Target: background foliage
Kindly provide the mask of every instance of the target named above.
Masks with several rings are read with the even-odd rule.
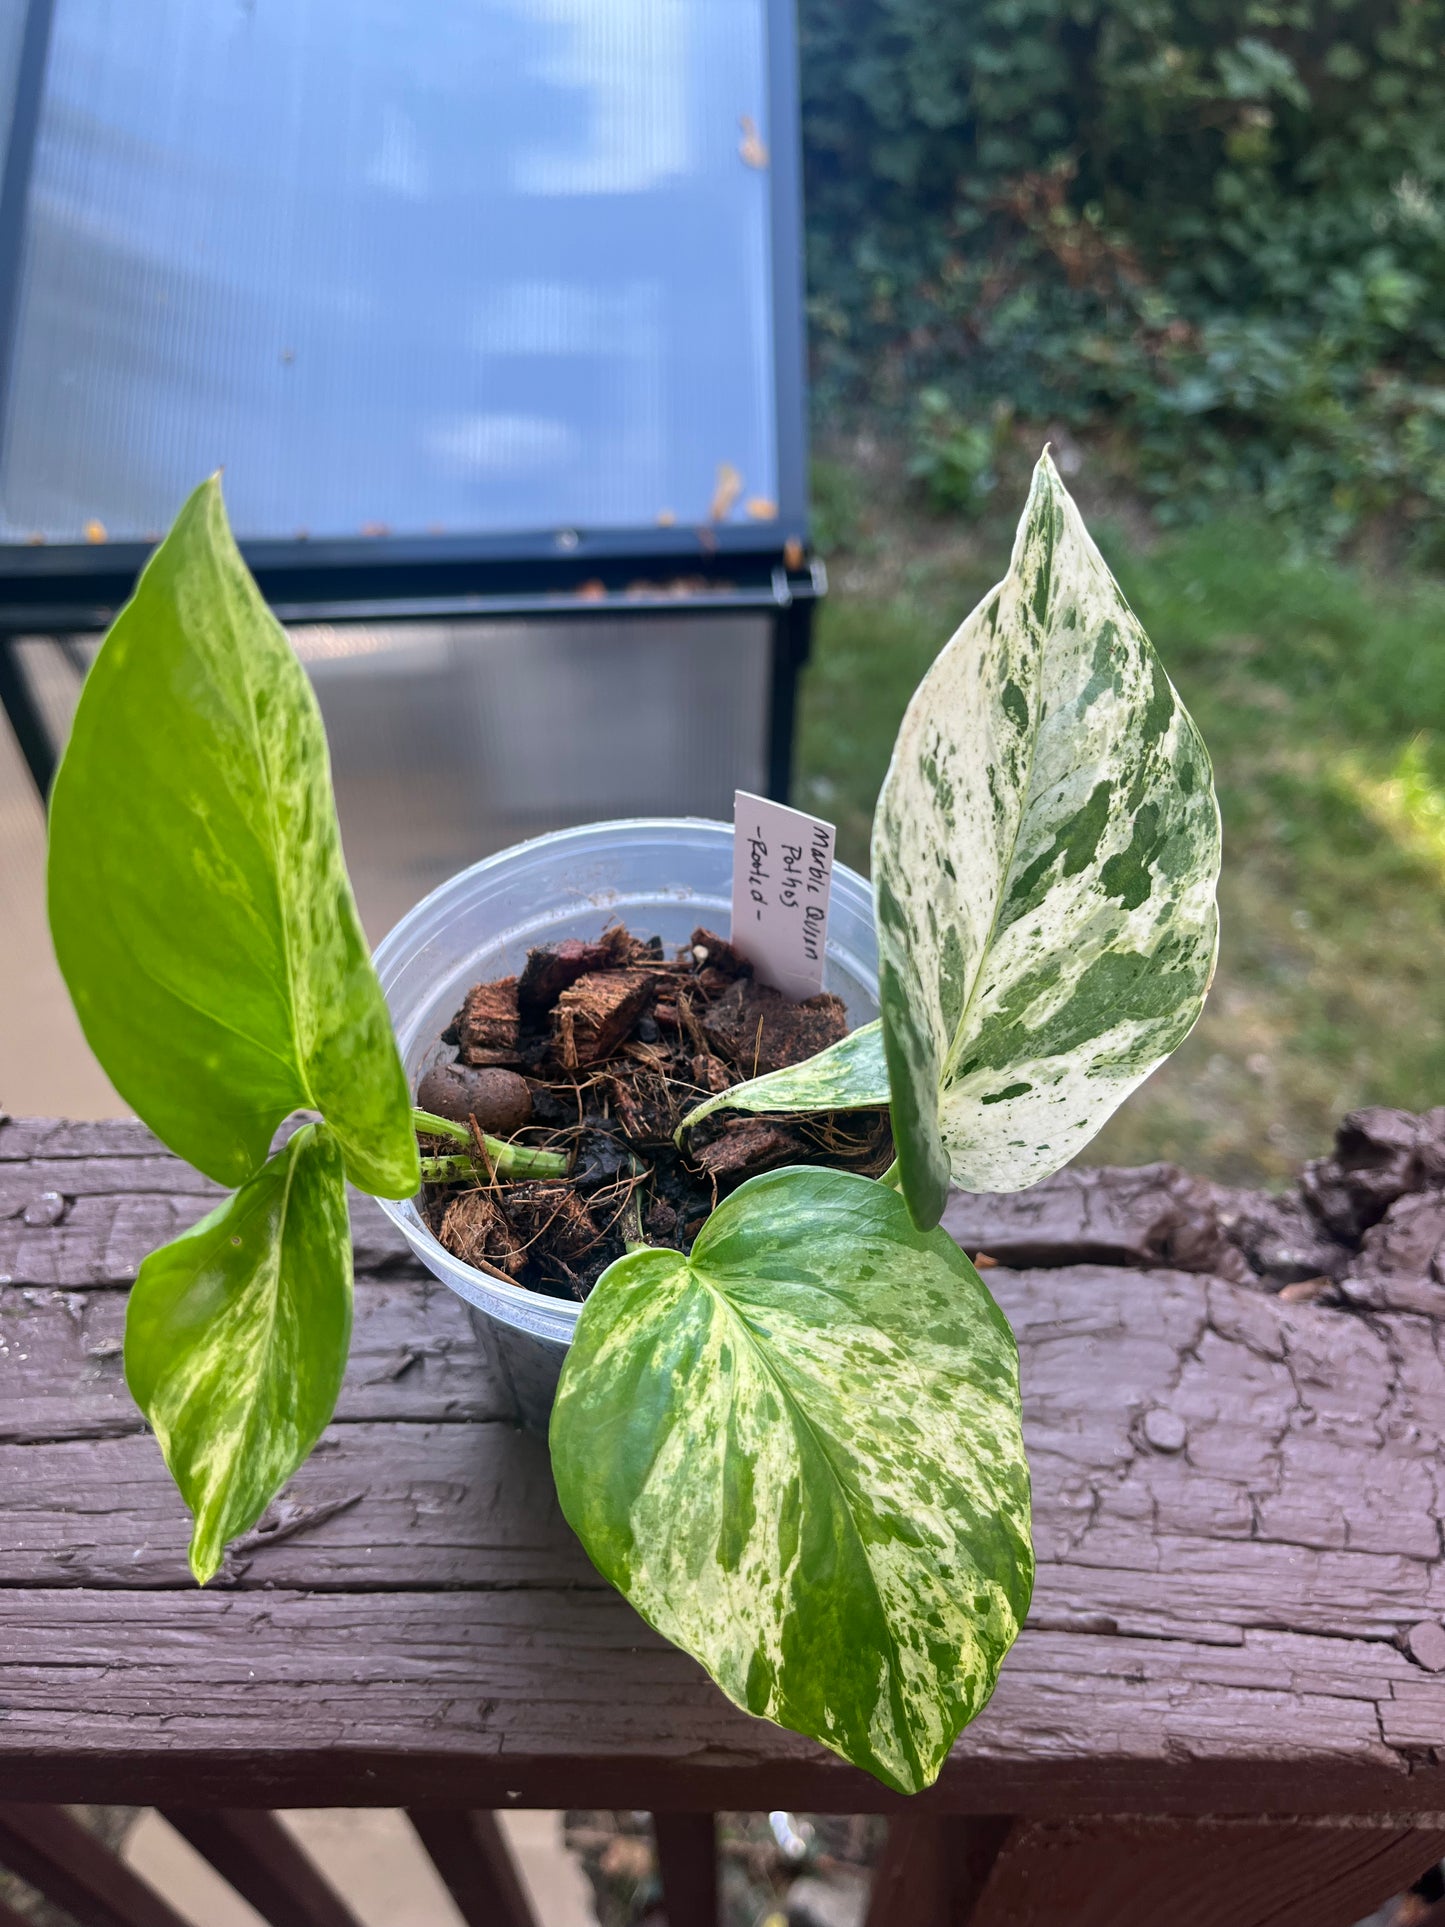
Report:
[[[864,408],[910,422],[916,479],[938,507],[969,508],[988,488],[1009,412],[1107,432],[1163,519],[1197,515],[1248,490],[1312,542],[1340,542],[1389,510],[1425,562],[1445,561],[1437,514],[1445,502],[1445,0],[801,0],[812,324],[819,410],[830,423]]]

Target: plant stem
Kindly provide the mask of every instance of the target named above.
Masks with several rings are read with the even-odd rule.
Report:
[[[566,1177],[570,1161],[566,1154],[523,1145],[483,1133],[482,1137],[487,1159],[498,1179]],[[457,1181],[477,1176],[479,1161],[473,1154],[421,1158],[423,1180],[430,1182]],[[443,1136],[474,1149],[472,1134],[466,1126],[414,1107],[412,1115],[415,1130],[423,1134]]]
[[[629,1197],[622,1214],[621,1225],[625,1250],[630,1253],[637,1250],[650,1248],[642,1230],[640,1202],[635,1189]]]
[[[878,1181],[901,1193],[902,1189],[899,1162],[896,1157],[881,1176]]]
[[[444,1156],[423,1156],[420,1160],[421,1179],[426,1183],[442,1183],[472,1180],[478,1176],[478,1167],[472,1159],[463,1154]]]
[[[484,1134],[487,1156],[499,1178],[561,1178],[567,1176],[570,1168],[570,1159],[566,1154],[523,1145]]]

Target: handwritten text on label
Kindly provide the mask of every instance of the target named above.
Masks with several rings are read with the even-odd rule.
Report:
[[[753,963],[756,978],[797,1001],[817,993],[822,987],[830,893],[836,837],[834,826],[815,817],[740,790],[735,793],[735,834],[732,945]]]

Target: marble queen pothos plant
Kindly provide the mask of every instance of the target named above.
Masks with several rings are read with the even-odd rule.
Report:
[[[983,1707],[1028,1606],[1033,1570],[1015,1345],[1004,1317],[939,1222],[948,1188],[1018,1189],[1059,1168],[1192,1028],[1215,958],[1219,824],[1205,748],[1046,454],[1037,467],[1007,575],[947,644],[911,701],[880,798],[873,835],[882,1018],[806,1064],[739,1086],[702,1106],[785,1111],[891,1105],[898,1162],[883,1181],[817,1168],[780,1169],[746,1183],[714,1210],[689,1253],[640,1246],[610,1266],[583,1307],[556,1398],[550,1446],[561,1506],[601,1572],[744,1708],[811,1736],[903,1792],[931,1784],[960,1728]],[[345,1368],[352,1310],[346,1183],[390,1199],[414,1195],[420,1172],[409,1093],[340,852],[323,728],[307,679],[234,548],[214,479],[193,494],[117,619],[87,680],[51,804],[49,891],[54,946],[88,1039],[119,1092],[174,1151],[235,1194],[142,1265],[127,1312],[125,1373],[194,1519],[190,1563],[203,1582],[306,1456],[330,1418]],[[272,1154],[276,1129],[297,1110],[312,1116]]]

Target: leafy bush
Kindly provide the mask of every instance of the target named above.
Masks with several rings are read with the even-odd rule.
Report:
[[[932,385],[921,390],[915,407],[913,451],[909,466],[910,477],[919,483],[931,507],[943,513],[967,511],[976,507],[997,485],[996,459],[1003,434],[1012,417],[1006,405],[996,407],[986,420],[961,414],[944,389]]]
[[[937,387],[974,423],[1000,398],[1029,415],[1125,429],[1140,477],[1168,519],[1250,491],[1316,538],[1340,539],[1380,510],[1399,509],[1425,532],[1445,500],[1445,88],[1443,0],[814,0],[802,0],[804,96],[812,315],[819,387],[828,402],[864,398],[908,413],[920,385]]]

